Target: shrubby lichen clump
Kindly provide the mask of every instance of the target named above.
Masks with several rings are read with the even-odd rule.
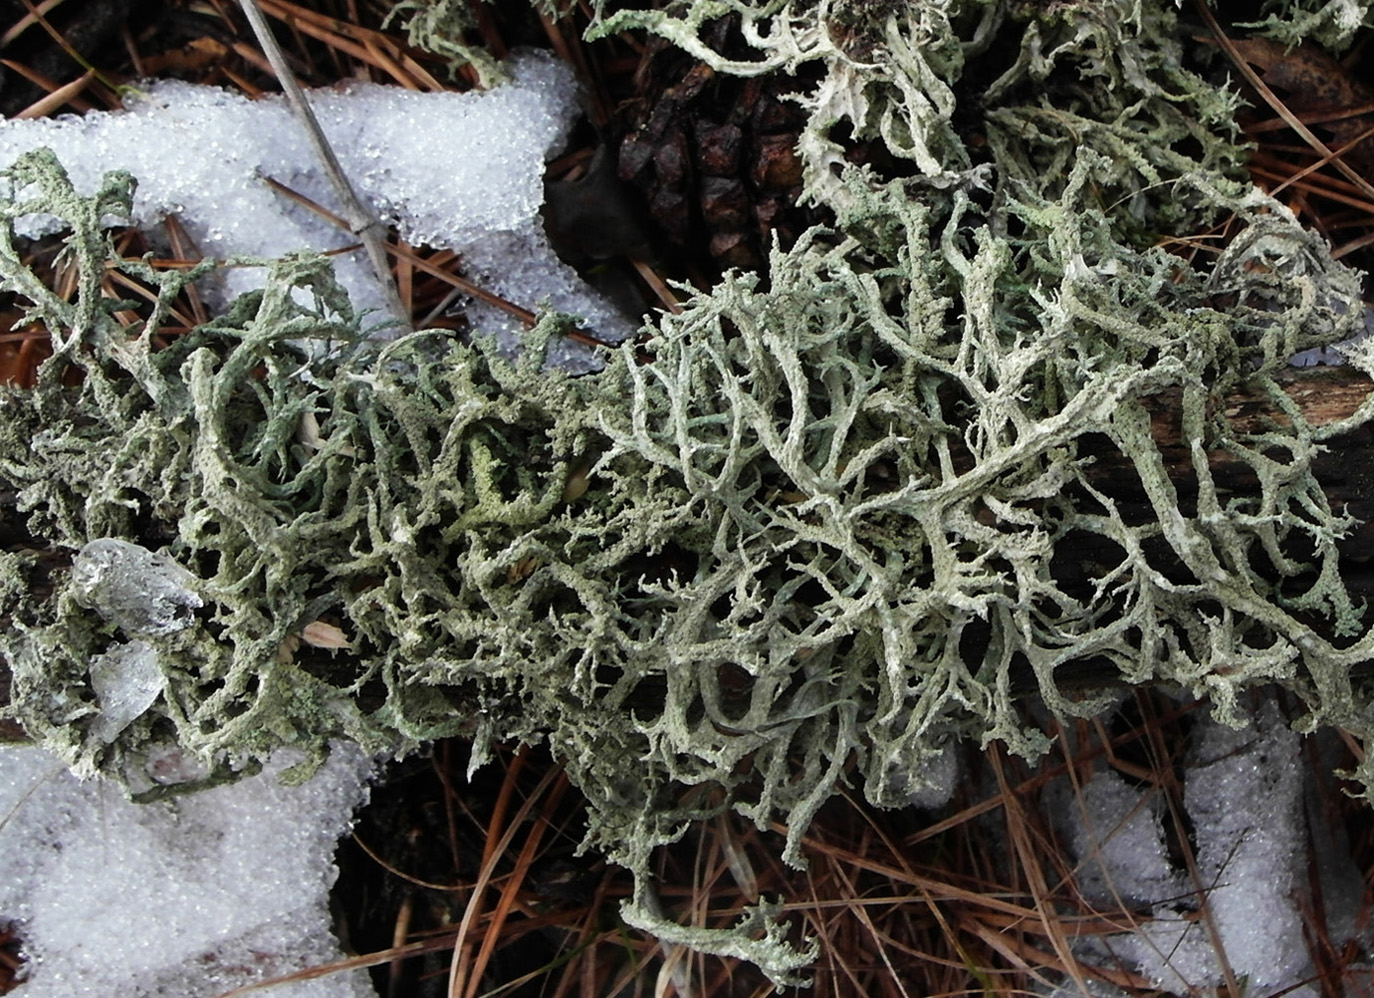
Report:
[[[847,779],[883,807],[905,803],[948,738],[999,739],[1028,756],[1045,746],[1023,721],[1012,683],[1023,675],[1061,716],[1095,712],[1103,698],[1064,695],[1058,681],[1078,663],[1108,663],[1122,682],[1166,682],[1211,698],[1225,717],[1248,685],[1278,681],[1307,703],[1306,724],[1339,723],[1363,735],[1374,727],[1348,669],[1374,655],[1364,613],[1342,586],[1335,545],[1352,523],[1329,505],[1311,470],[1324,441],[1368,419],[1370,403],[1341,425],[1309,426],[1274,378],[1292,352],[1345,338],[1358,318],[1358,281],[1282,208],[1240,180],[1228,98],[1182,67],[1169,8],[1152,2],[832,4],[825,22],[803,7],[703,2],[683,15],[617,15],[691,45],[697,17],[738,12],[765,65],[825,60],[803,149],[809,194],[832,208],[836,222],[773,254],[766,277],[737,273],[651,325],[652,339],[613,352],[603,372],[576,378],[542,370],[542,347],[569,319],[546,315],[517,364],[442,332],[372,343],[320,258],[281,260],[267,286],[213,321],[154,350],[166,304],[188,277],[116,261],[161,288],[163,306],[132,336],[98,289],[110,252],[101,221],[128,208],[129,179],[114,177],[95,199],[75,197],[54,161],[35,156],[12,170],[5,219],[40,210],[65,219],[81,282],[71,303],[42,287],[22,265],[7,221],[0,270],[55,336],[37,388],[0,401],[0,475],[14,492],[25,540],[0,557],[5,654],[25,728],[86,772],[108,772],[156,794],[146,760],[171,744],[201,763],[202,783],[234,777],[285,743],[322,753],[333,736],[396,753],[445,734],[548,740],[590,802],[593,841],[646,882],[650,851],[721,806],[790,823],[785,859],[801,863],[800,840],[817,808]],[[130,632],[63,567],[87,543],[116,537],[165,554],[189,573],[176,626]],[[734,936],[680,928],[657,916],[641,893],[625,908],[629,920],[691,945],[747,955],[784,981],[806,962],[759,908]],[[136,641],[151,649],[163,681],[156,700],[112,738],[89,664]],[[833,126],[843,119],[855,140],[879,140],[911,166],[902,177],[844,164]],[[1186,485],[1171,479],[1150,415],[1166,399],[1180,407]],[[1221,400],[1240,388],[1270,399],[1285,418],[1259,430],[1233,424]],[[1162,245],[1229,218],[1231,239],[1213,261],[1187,261]],[[1209,451],[1250,466],[1254,490],[1229,495],[1214,481]],[[959,84],[993,54],[988,107],[962,107]],[[1374,374],[1367,347],[1350,358]]]

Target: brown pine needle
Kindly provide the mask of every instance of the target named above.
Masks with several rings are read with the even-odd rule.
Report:
[[[335,51],[342,53],[389,76],[406,89],[445,90],[427,73],[428,80],[421,79],[396,62],[403,52],[399,43],[389,35],[281,0],[261,0],[264,12],[282,21],[294,30],[322,42]]]
[[[1338,148],[1294,173],[1292,177],[1280,184],[1270,194],[1276,194],[1291,184],[1304,178],[1328,164],[1333,162],[1350,150],[1358,146],[1367,139],[1374,135],[1374,126],[1371,126]],[[1368,201],[1364,203],[1374,212],[1374,201]]]
[[[430,92],[442,92],[449,89],[440,82],[413,57],[402,50],[399,56],[401,63],[414,78],[421,83],[424,89]]]
[[[1374,100],[1363,104],[1326,111],[1306,111],[1296,116],[1306,125],[1321,125],[1374,113]],[[1272,118],[1246,125],[1243,129],[1247,135],[1257,135],[1273,131],[1281,131],[1290,127],[1287,121],[1282,118]]]
[[[1374,203],[1346,194],[1335,188],[1336,178],[1330,178],[1314,175],[1293,183],[1291,173],[1283,172],[1267,165],[1268,160],[1263,157],[1256,157],[1248,166],[1253,174],[1269,179],[1289,183],[1294,190],[1319,196],[1339,203],[1369,211]],[[1280,164],[1287,168],[1289,164]]]
[[[402,959],[447,950],[451,944],[450,938],[448,936],[414,942],[405,945],[345,959],[328,964],[310,967],[285,975],[239,987],[220,993],[212,998],[234,998],[271,989],[286,983],[313,980],[357,969],[364,969]]]
[[[133,292],[139,297],[151,303],[155,303],[158,299],[158,294],[138,281],[115,269],[107,268],[106,277],[112,284]],[[169,310],[168,314],[186,328],[190,328],[196,324],[189,315],[174,307]]]
[[[1195,6],[1200,16],[1220,46],[1237,69],[1246,80],[1295,132],[1299,135],[1321,156],[1331,158],[1335,154],[1274,93],[1240,54],[1231,38],[1223,31],[1209,8],[1206,0],[1195,0]],[[1339,158],[1334,158],[1333,165],[1365,195],[1374,203],[1374,186],[1352,167]]]
[[[65,0],[42,0],[42,2],[33,7],[0,36],[0,49],[7,47],[30,27],[40,23],[40,19],[45,17]]]
[[[1374,244],[1374,231],[1333,248],[1331,253],[1332,259],[1340,259],[1348,254]]]
[[[501,826],[498,814],[494,812],[489,835],[484,848],[484,859],[472,895],[452,944],[453,956],[450,971],[448,992],[449,998],[463,998],[467,988],[467,977],[471,970],[468,955],[471,944],[469,937],[481,914],[486,890],[493,878],[496,866],[505,854],[520,827],[546,789],[563,773],[560,769],[550,768],[523,803],[498,840],[494,834]],[[508,786],[513,793],[514,780],[509,775],[498,801],[498,809],[504,801],[509,802]],[[513,762],[512,770],[518,769]]]
[[[43,74],[21,63],[6,59],[0,59],[0,64],[18,74],[32,83],[51,93],[69,85],[60,84]],[[66,102],[76,111],[84,112],[94,109],[93,104],[74,96]]]
[[[201,252],[184,228],[177,216],[173,214],[164,218],[164,227],[173,251],[179,259],[177,263],[181,266],[194,266],[202,260]],[[209,321],[209,314],[194,283],[187,285],[185,289],[196,326]]]
[[[82,75],[67,83],[59,86],[15,115],[18,119],[31,119],[49,116],[64,106],[70,103],[79,110],[89,109],[89,105],[80,108],[74,98],[85,90],[95,78],[95,70],[87,70]]]
[[[682,313],[682,308],[677,297],[667,283],[657,272],[653,267],[646,262],[635,258],[631,263],[641,278],[667,310],[674,314]]]
[[[365,38],[363,44],[371,63],[385,71],[397,84],[410,91],[420,91],[424,88],[408,73],[390,57],[373,38]]]
[[[273,71],[270,61],[251,45],[243,41],[236,41],[229,47],[235,54],[269,77],[273,75]],[[251,85],[244,88],[244,92],[252,99],[256,99],[264,93],[260,88]]]
[[[426,889],[441,892],[464,892],[473,889],[473,884],[459,884],[449,885],[434,883],[404,872],[387,862],[369,846],[355,832],[350,835],[353,842],[370,858],[390,874],[404,881]]]
[[[404,246],[387,243],[384,247],[385,251],[413,268],[436,278],[475,299],[513,316],[529,329],[539,321],[536,314],[499,296],[460,276],[431,263]],[[324,208],[311,199],[264,174],[262,179],[275,191],[318,214],[345,231],[350,229],[346,221],[338,215]],[[574,330],[565,334],[569,339],[592,346],[610,346],[606,342],[581,330]],[[347,252],[352,248],[345,248],[337,252]]]
[[[566,776],[561,769],[556,771],[557,778],[545,801],[543,812],[530,829],[520,852],[516,857],[513,871],[502,890],[497,904],[488,923],[476,958],[467,976],[468,984],[464,998],[477,998],[477,990],[517,897],[517,893],[526,880],[531,866],[538,852],[544,833],[550,826],[550,815],[567,789]],[[454,952],[464,952],[456,947]]]

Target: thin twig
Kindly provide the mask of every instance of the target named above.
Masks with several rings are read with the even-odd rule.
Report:
[[[405,311],[390,275],[383,238],[384,228],[374,213],[364,205],[342,169],[336,156],[271,31],[256,0],[239,0],[240,5],[283,88],[289,103],[308,135],[317,155],[339,198],[344,216],[350,224],[351,231],[361,239],[375,273],[386,294],[388,303],[398,325],[406,331],[410,328]]]

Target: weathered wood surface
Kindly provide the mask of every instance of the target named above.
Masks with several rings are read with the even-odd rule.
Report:
[[[1374,427],[1367,426],[1332,439],[1314,463],[1314,470],[1333,509],[1346,512],[1360,522],[1340,544],[1341,572],[1354,600],[1367,600],[1370,606],[1365,615],[1365,627],[1374,626]],[[1295,368],[1282,374],[1279,382],[1305,419],[1314,426],[1326,426],[1352,416],[1374,387],[1368,378],[1351,367]],[[1152,429],[1186,513],[1196,497],[1191,455],[1181,442],[1180,395],[1160,395],[1152,414]],[[1091,475],[1093,484],[1111,496],[1128,522],[1145,522],[1155,518],[1134,470],[1104,441]],[[1289,421],[1271,399],[1239,393],[1226,400],[1226,413],[1239,429],[1252,433]],[[1217,486],[1231,496],[1257,490],[1258,482],[1248,466],[1222,450],[1209,452],[1209,468]],[[1065,691],[1112,685],[1118,673],[1109,661],[1081,660],[1056,671],[1057,682]],[[1112,559],[1094,557],[1094,548],[1104,543],[1091,535],[1083,535],[1083,550],[1075,549],[1074,567],[1083,573],[1084,584],[1094,575],[1093,566]],[[1027,692],[1036,686],[1028,666],[1014,676],[1013,688]],[[1329,624],[1315,615],[1308,622],[1320,634],[1330,637]],[[1374,661],[1356,668],[1374,673]],[[1092,441],[1086,441],[1086,450],[1093,452]]]

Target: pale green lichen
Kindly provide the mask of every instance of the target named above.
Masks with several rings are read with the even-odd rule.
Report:
[[[1182,218],[1204,206],[1158,191],[1191,170],[1238,177],[1243,154],[1232,119],[1237,100],[1184,68],[1176,16],[1168,5],[1148,0],[1099,0],[1046,4],[1000,0],[945,0],[916,4],[872,2],[796,3],[714,0],[651,10],[602,10],[593,36],[633,27],[653,31],[726,73],[795,72],[809,61],[822,62],[826,75],[801,101],[810,118],[797,146],[806,164],[806,196],[830,207],[847,197],[838,177],[846,152],[835,132],[841,125],[850,142],[876,140],[895,156],[908,160],[927,184],[937,186],[995,184],[1004,192],[1016,181],[1039,188],[1063,183],[1079,148],[1093,148],[1111,161],[1097,178],[1105,196],[1127,202],[1109,218],[1150,232],[1202,222]],[[738,19],[742,41],[758,59],[726,58],[700,40],[706,24],[727,14]],[[959,112],[979,118],[977,126],[956,127]]]
[[[1367,0],[1265,0],[1260,9],[1263,20],[1242,26],[1256,29],[1289,46],[1311,41],[1336,51],[1347,48],[1361,28],[1374,27],[1374,4]]]
[[[476,71],[480,85],[487,88],[506,79],[499,61],[478,43],[469,40],[479,29],[472,3],[461,0],[398,0],[387,16],[387,26],[398,19],[404,27],[410,45],[446,59],[450,75],[455,75],[460,67],[470,66]]]
[[[114,178],[95,199],[76,198],[50,156],[16,166],[14,187],[39,183],[40,198],[0,204],[0,219],[43,210],[67,222],[79,288],[70,302],[45,289],[21,263],[10,223],[0,239],[0,274],[53,332],[57,350],[33,392],[0,395],[0,470],[33,541],[0,560],[1,650],[15,673],[15,709],[30,732],[78,766],[147,784],[146,755],[174,743],[224,780],[286,743],[320,754],[340,734],[393,753],[456,732],[488,740],[546,738],[590,803],[590,839],[638,877],[626,919],[677,942],[755,960],[779,981],[793,980],[813,954],[792,949],[764,904],[731,933],[672,925],[646,892],[652,851],[720,808],[789,823],[784,859],[797,865],[810,819],[846,778],[882,807],[907,801],[950,735],[999,740],[1030,756],[1045,742],[1024,720],[1014,687],[1027,681],[1061,717],[1094,713],[1107,697],[1065,694],[1060,683],[1084,662],[1107,663],[1124,683],[1163,682],[1211,697],[1224,718],[1251,684],[1279,682],[1303,698],[1307,725],[1332,722],[1369,736],[1374,720],[1349,667],[1374,657],[1374,636],[1340,580],[1337,544],[1352,522],[1329,504],[1312,471],[1324,442],[1369,420],[1374,400],[1337,426],[1310,426],[1274,378],[1293,351],[1342,339],[1357,322],[1358,280],[1286,211],[1233,176],[1241,152],[1221,123],[1231,102],[1179,68],[1165,8],[1109,2],[1049,5],[854,4],[828,10],[884,13],[803,30],[812,7],[725,5],[797,41],[787,52],[822,52],[828,75],[809,100],[815,124],[845,114],[859,136],[891,142],[915,175],[886,179],[833,158],[828,124],[811,129],[808,185],[836,219],[771,257],[767,277],[733,273],[587,377],[542,372],[542,346],[564,320],[546,316],[518,365],[440,332],[369,344],[322,259],[293,257],[219,319],[153,350],[166,305],[186,278],[121,261],[161,293],[159,312],[132,334],[119,326],[98,282],[111,253],[99,220],[127,209],[128,179]],[[109,741],[88,667],[132,638],[64,564],[97,538],[124,538],[176,561],[202,606],[174,630],[140,633],[164,673],[164,694]],[[1008,24],[1028,39],[998,72],[976,155],[955,123],[956,83]],[[1230,217],[1227,248],[1194,266],[1155,243]],[[1287,418],[1255,431],[1233,424],[1222,400],[1240,388],[1268,399]],[[1151,411],[1181,405],[1181,448],[1167,455],[1151,431]],[[1253,488],[1227,495],[1208,458],[1222,451],[1253,473]],[[331,629],[343,651],[310,645],[310,625]],[[1351,359],[1374,374],[1369,347]]]

